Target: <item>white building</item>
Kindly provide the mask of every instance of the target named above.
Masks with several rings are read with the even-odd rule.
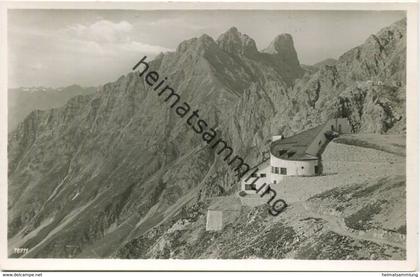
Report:
[[[319,158],[327,144],[333,137],[343,133],[351,133],[351,126],[346,118],[332,119],[321,125],[307,130],[287,138],[283,138],[280,136],[274,136],[270,148],[270,163],[266,165],[263,169],[256,173],[254,177],[260,177],[257,181],[253,183],[255,178],[250,178],[246,183],[243,179],[241,186],[241,190],[249,194],[255,194],[257,189],[265,183],[270,184],[274,184],[278,183],[286,176],[314,176],[322,173],[322,170]]]

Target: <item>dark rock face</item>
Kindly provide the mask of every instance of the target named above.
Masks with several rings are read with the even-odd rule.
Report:
[[[282,35],[278,35],[264,51],[265,52],[271,54],[276,54],[279,58],[284,60],[285,65],[292,68],[299,68],[299,62],[298,57],[296,51],[294,47],[293,37],[289,34],[280,34]]]
[[[143,78],[132,72],[111,83],[107,83],[96,94],[76,97],[60,108],[44,111],[33,111],[9,136],[8,146],[9,164],[9,222],[8,237],[24,243],[20,246],[32,249],[25,257],[109,257],[120,247],[153,229],[152,238],[160,233],[153,227],[170,222],[183,210],[195,205],[200,205],[213,196],[233,194],[237,187],[237,181],[227,166],[200,137],[145,82]],[[279,35],[265,52],[258,52],[254,41],[234,28],[221,35],[217,42],[207,35],[182,42],[175,52],[162,54],[150,62],[150,67],[168,78],[170,85],[210,124],[219,131],[221,135],[250,165],[260,162],[272,135],[281,133],[289,135],[318,124],[335,116],[345,116],[350,119],[355,131],[383,133],[405,131],[405,20],[383,30],[364,44],[344,54],[334,66],[325,66],[313,73],[303,75],[290,35]],[[280,223],[276,228],[287,231],[284,235],[293,239],[295,234]],[[254,254],[237,252],[237,258]],[[284,253],[274,249],[277,257],[284,257]],[[206,256],[206,253],[197,253],[193,256]],[[168,257],[165,249],[160,257]],[[380,86],[371,80],[384,82]],[[151,257],[147,253],[138,256]]]
[[[304,72],[300,65],[298,58],[297,53],[294,47],[293,37],[289,34],[282,34],[277,36],[263,52],[271,55],[273,60],[277,63],[279,68],[283,68],[289,81],[292,82],[296,79],[302,77]]]

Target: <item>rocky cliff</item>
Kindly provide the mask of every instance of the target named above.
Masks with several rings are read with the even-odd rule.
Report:
[[[33,111],[9,136],[8,148],[9,162],[8,234],[10,250],[17,246],[31,249],[24,257],[110,257],[116,250],[149,231],[169,224],[181,216],[193,217],[197,209],[205,207],[211,197],[232,194],[237,190],[237,180],[223,162],[184,121],[179,119],[138,74],[132,72],[111,83],[106,84],[94,94],[74,97],[63,107],[42,111]],[[289,135],[318,124],[335,116],[344,116],[349,118],[355,131],[380,133],[405,132],[405,21],[400,21],[372,36],[363,44],[344,54],[335,65],[325,65],[314,73],[305,72],[300,66],[291,35],[280,35],[263,51],[258,50],[253,39],[232,27],[216,40],[207,35],[181,42],[176,51],[159,55],[149,65],[163,76],[167,76],[170,84],[182,95],[183,99],[200,112],[200,116],[213,126],[230,145],[251,164],[259,162],[273,134]]]

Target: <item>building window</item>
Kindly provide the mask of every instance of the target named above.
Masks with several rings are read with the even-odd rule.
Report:
[[[275,174],[279,174],[279,168],[278,167],[274,167],[274,172]]]
[[[275,184],[278,182],[275,180],[272,182]]]
[[[245,184],[245,190],[256,190],[256,185],[254,184]]]
[[[338,132],[341,133],[342,131],[342,127],[340,123],[338,127],[339,127],[339,128]]]
[[[335,131],[334,125],[331,125],[331,130],[334,131]]]
[[[285,168],[281,167],[280,170],[280,174],[283,175],[287,175],[287,168]]]
[[[261,177],[266,177],[266,174],[265,173],[261,173],[260,176]]]
[[[315,174],[319,174],[319,169],[318,165],[315,165],[315,169],[313,170],[315,170]]]

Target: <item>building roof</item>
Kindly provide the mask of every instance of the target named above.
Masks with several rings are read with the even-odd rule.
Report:
[[[312,155],[307,154],[306,151],[309,146],[317,136],[323,129],[326,123],[320,125],[315,127],[299,133],[293,136],[282,139],[272,142],[270,149],[271,154],[280,159],[289,160],[311,160],[319,158]]]

